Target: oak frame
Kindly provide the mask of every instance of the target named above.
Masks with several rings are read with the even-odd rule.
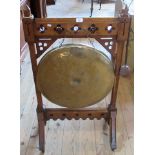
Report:
[[[37,106],[37,114],[39,130],[39,148],[43,153],[45,150],[45,130],[44,128],[47,120],[52,119],[54,120],[59,119],[64,120],[65,118],[70,120],[71,119],[81,119],[79,118],[85,119],[87,118],[92,119],[96,118],[99,119],[104,118],[110,126],[110,145],[112,150],[116,150],[116,114],[117,112],[116,103],[118,86],[119,82],[120,70],[124,45],[127,40],[129,32],[130,22],[131,18],[128,14],[128,10],[127,7],[120,12],[119,17],[109,18],[83,18],[83,22],[77,24],[84,29],[89,27],[91,23],[96,24],[99,28],[104,27],[107,25],[114,25],[114,29],[110,33],[105,29],[94,33],[90,33],[89,36],[90,38],[94,38],[104,47],[111,53],[113,60],[115,78],[111,96],[111,101],[108,108],[102,109],[90,109],[84,108],[80,109],[56,108],[43,108],[43,103],[41,93],[37,88],[36,83],[36,78],[38,66],[37,60],[48,48],[51,45],[59,38],[88,38],[87,32],[87,28],[85,33],[79,33],[81,32],[74,33],[69,29],[77,23],[75,18],[54,19],[46,18],[33,18],[33,16],[23,18],[23,26],[25,35],[25,39],[28,44],[29,48],[33,74],[38,105]],[[51,24],[53,25],[62,23],[65,29],[64,33],[59,34],[54,31],[54,29],[50,29],[45,26],[45,32],[39,32],[39,28],[38,25],[44,25]],[[110,37],[114,44],[113,49],[108,49],[105,45],[105,41]],[[40,42],[42,43],[46,41],[47,45],[46,48],[41,51],[38,45]]]

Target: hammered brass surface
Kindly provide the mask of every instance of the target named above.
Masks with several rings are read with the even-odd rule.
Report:
[[[114,80],[114,73],[112,64],[109,58],[103,53],[93,48],[83,45],[65,45],[59,48],[56,48],[50,51],[43,57],[39,63],[38,67],[37,78],[37,87],[46,98],[52,102],[56,104],[64,107],[73,108],[80,108],[92,105],[103,99],[110,91],[112,89]]]

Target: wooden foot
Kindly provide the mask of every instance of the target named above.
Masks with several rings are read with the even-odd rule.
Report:
[[[38,114],[38,121],[39,135],[39,150],[43,152],[44,154],[45,148],[45,131],[44,127],[45,123],[44,119],[43,112],[39,113]]]
[[[110,142],[111,150],[113,151],[117,148],[116,141],[116,111],[113,111],[109,114],[111,115],[110,124]]]

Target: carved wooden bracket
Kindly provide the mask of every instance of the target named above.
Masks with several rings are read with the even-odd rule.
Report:
[[[96,38],[96,39],[107,51],[111,53],[114,58],[116,54],[115,52],[116,44],[116,43],[114,39],[100,38]]]
[[[54,39],[49,38],[51,39],[40,39],[36,42],[37,54],[36,53],[37,57],[37,58],[41,56],[53,43],[58,39],[56,38],[52,38]]]

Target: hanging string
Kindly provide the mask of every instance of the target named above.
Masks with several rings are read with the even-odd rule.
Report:
[[[90,38],[88,38],[90,43],[95,50],[94,41],[92,41],[92,38],[88,37]]]
[[[93,39],[89,37],[91,33],[90,31],[89,33],[87,33],[87,37],[92,47],[95,49],[94,43],[95,42],[91,40]],[[88,32],[88,31],[84,29],[86,32]]]
[[[62,47],[62,46],[64,42],[65,38],[63,38],[61,44],[60,42],[59,48]]]

